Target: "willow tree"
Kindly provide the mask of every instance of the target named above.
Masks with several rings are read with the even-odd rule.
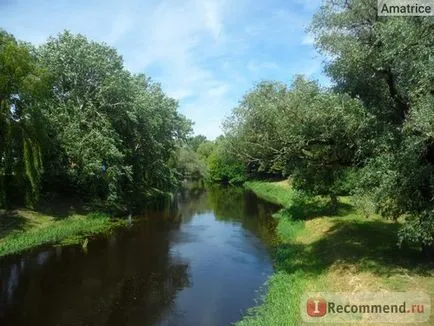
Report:
[[[19,203],[23,200],[20,195],[24,195],[25,203],[32,206],[39,198],[41,175],[43,170],[41,154],[41,148],[44,138],[43,125],[39,108],[37,103],[45,87],[45,77],[38,65],[32,48],[27,44],[17,42],[14,37],[0,30],[0,205],[8,206],[14,202]]]
[[[233,111],[231,116],[224,122],[224,126],[226,134],[226,144],[233,156],[238,157],[245,165],[250,173],[256,174],[279,175],[288,175],[283,155],[285,145],[281,136],[280,130],[278,129],[279,119],[283,118],[287,109],[288,87],[281,83],[269,81],[264,81],[257,84],[252,90],[245,94],[239,104]]]
[[[313,20],[311,30],[315,36],[317,46],[329,59],[326,65],[326,71],[335,83],[337,90],[347,92],[362,101],[367,111],[375,115],[376,119],[371,137],[362,148],[365,156],[365,165],[360,185],[363,193],[371,193],[378,211],[384,215],[396,219],[404,215],[407,222],[401,232],[401,240],[406,240],[434,250],[434,144],[433,123],[434,81],[433,39],[434,21],[429,17],[378,17],[377,12],[377,2],[373,0],[328,0],[322,7]]]
[[[258,172],[264,171],[272,175],[277,171],[292,178],[294,187],[301,189],[314,195],[326,195],[330,197],[332,210],[336,209],[337,197],[342,191],[341,184],[348,171],[360,162],[359,152],[373,118],[365,112],[362,103],[346,94],[341,94],[322,89],[314,82],[298,76],[291,86],[279,89],[272,83],[261,83],[252,92],[248,94],[225,124],[229,147],[233,154],[238,156],[251,167],[257,161],[256,167]]]

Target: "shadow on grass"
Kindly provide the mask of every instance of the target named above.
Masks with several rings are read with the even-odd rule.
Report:
[[[345,216],[352,213],[356,213],[354,206],[348,203],[338,202],[337,207],[334,211],[330,206],[330,202],[322,198],[298,198],[296,197],[291,199],[291,206],[283,209],[282,212],[285,216],[288,216],[295,220],[305,220],[312,219],[317,217],[330,215],[337,216]]]
[[[61,196],[63,197],[50,198],[42,201],[34,208],[40,213],[52,216],[57,220],[64,219],[74,214],[84,215],[90,212],[96,208],[92,207],[84,202],[83,200],[78,197],[70,196]]]
[[[12,211],[7,210],[9,211],[0,211],[0,238],[2,238],[14,231],[20,231],[24,229],[28,222],[28,220],[22,216],[16,211],[12,210]]]
[[[52,217],[56,220],[63,220],[75,214],[84,215],[97,211],[104,211],[103,207],[98,207],[96,203],[91,205],[76,197],[68,196],[70,197],[55,197],[43,200],[32,210],[29,210],[30,215],[35,215],[36,220],[38,220],[39,215],[45,215]],[[13,232],[20,231],[24,231],[32,222],[32,218],[27,218],[21,215],[22,211],[22,207],[17,207],[7,210],[0,210],[0,239],[5,237]]]
[[[430,275],[434,267],[434,263],[426,258],[421,252],[411,248],[398,248],[396,244],[399,225],[380,221],[374,221],[347,219],[335,220],[335,224],[324,234],[322,238],[310,244],[290,243],[280,245],[276,250],[276,268],[291,273],[301,269],[304,273],[316,276],[336,262],[356,265],[360,271],[368,271],[374,274],[384,276],[392,275],[399,270],[405,269],[419,275]]]

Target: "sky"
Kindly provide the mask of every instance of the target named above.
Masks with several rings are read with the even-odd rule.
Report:
[[[66,29],[74,33],[84,34],[90,39],[106,43],[116,48],[123,58],[126,68],[135,73],[144,73],[161,84],[166,93],[179,101],[179,111],[194,122],[194,132],[213,139],[222,133],[221,126],[222,122],[238,104],[244,94],[253,88],[255,84],[263,80],[275,80],[290,84],[296,74],[303,74],[327,86],[329,82],[322,72],[323,59],[314,48],[312,36],[305,32],[310,20],[321,4],[321,0],[165,0],[161,1],[147,0],[31,0],[0,0],[0,27],[19,39],[38,45],[43,44],[48,37],[59,33]]]

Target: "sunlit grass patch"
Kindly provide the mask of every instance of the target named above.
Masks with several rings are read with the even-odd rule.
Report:
[[[285,206],[273,216],[278,220],[277,231],[280,241],[274,249],[274,259],[275,273],[268,282],[268,291],[263,304],[250,310],[238,325],[302,325],[300,317],[300,300],[305,292],[420,291],[434,297],[434,263],[426,260],[422,253],[411,248],[397,248],[397,234],[400,224],[382,219],[375,215],[367,215],[355,208],[351,197],[341,197],[337,213],[330,215],[326,199],[305,197],[294,191],[276,183],[250,182],[245,185],[259,196]]]
[[[92,213],[85,215],[75,215],[62,219],[58,220],[54,217],[42,214],[32,211],[25,210],[13,212],[13,216],[8,216],[4,212],[1,217],[2,220],[19,218],[21,222],[20,226],[6,231],[6,227],[3,228],[0,239],[0,256],[3,256],[20,252],[40,245],[57,244],[74,244],[79,243],[85,238],[110,231],[114,228],[127,222],[115,220],[104,214],[100,213]]]
[[[260,197],[268,201],[279,205],[286,206],[290,203],[293,193],[291,189],[281,186],[280,183],[272,183],[256,181],[249,181],[244,184],[247,189],[249,189],[257,194],[260,194]]]

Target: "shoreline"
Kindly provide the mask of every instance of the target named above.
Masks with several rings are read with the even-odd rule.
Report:
[[[0,212],[0,258],[5,256],[24,253],[26,251],[46,245],[71,245],[83,243],[89,237],[110,233],[116,228],[125,226],[127,222],[120,219],[114,219],[103,213],[98,212],[94,212],[86,214],[71,214],[65,217],[49,215],[37,211],[26,209],[19,209],[11,211],[4,211]]]
[[[365,217],[354,205],[351,197],[340,197],[338,212],[330,216],[327,206],[328,202],[321,198],[308,198],[293,190],[287,181],[275,182],[252,181],[244,183],[244,187],[263,199],[283,207],[272,216],[279,222],[276,228],[278,243],[274,249],[273,258],[275,265],[275,270],[268,281],[268,290],[261,305],[250,308],[237,325],[241,326],[262,325],[296,325],[303,324],[300,311],[302,305],[301,301],[305,292],[335,292],[420,291],[434,297],[434,264],[423,257],[422,253],[410,248],[399,249],[396,245],[396,230],[400,225],[383,219],[378,216]],[[419,325],[429,325],[428,321]]]

